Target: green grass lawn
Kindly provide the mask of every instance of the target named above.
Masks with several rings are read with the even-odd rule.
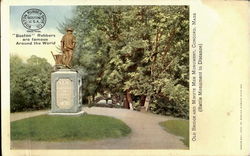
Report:
[[[185,145],[189,147],[189,121],[187,120],[169,120],[167,121],[161,122],[159,123],[166,131],[175,135],[183,137],[184,138],[180,140],[185,144]]]
[[[11,140],[24,140],[47,141],[61,141],[84,140],[93,140],[109,138],[115,138],[125,136],[129,134],[131,130],[125,123],[120,120],[111,117],[95,115],[70,116],[56,116],[43,115],[20,120],[11,122]]]

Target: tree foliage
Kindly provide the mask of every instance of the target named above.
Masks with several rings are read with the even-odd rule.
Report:
[[[188,101],[189,49],[189,8],[186,6],[78,6],[75,11],[73,19],[69,20],[61,26],[61,30],[69,26],[74,27],[77,40],[77,46],[74,55],[73,65],[84,74],[84,92],[86,96],[94,95],[98,92],[100,93],[109,92],[113,95],[125,96],[129,101],[137,102],[135,97],[150,97],[150,108],[152,112],[181,117],[188,118]]]
[[[31,110],[36,110],[50,107],[50,81],[51,65],[44,58],[40,58],[34,55],[29,58],[27,62],[23,62],[21,58],[16,55],[11,55],[10,60],[10,96],[11,112]]]

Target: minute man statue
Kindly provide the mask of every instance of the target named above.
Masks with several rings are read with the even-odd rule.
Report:
[[[73,29],[71,28],[67,28],[67,33],[62,37],[61,44],[61,49],[64,54],[64,56],[63,63],[66,67],[71,68],[71,64],[73,57],[73,51],[75,47],[76,42],[76,38],[75,37],[72,33],[73,33]]]

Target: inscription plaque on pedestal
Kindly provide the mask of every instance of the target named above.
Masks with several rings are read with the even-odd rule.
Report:
[[[71,108],[73,104],[71,98],[72,100],[73,88],[73,82],[69,79],[59,79],[56,83],[56,99],[58,108],[63,109],[67,109]]]
[[[82,103],[82,83],[81,76],[75,71],[67,69],[61,69],[51,74],[51,90],[52,90],[51,94],[52,96],[51,113],[77,113],[81,111]]]

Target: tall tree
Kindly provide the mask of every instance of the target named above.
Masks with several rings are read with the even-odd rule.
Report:
[[[134,97],[139,95],[140,105],[144,105],[146,97],[151,102],[150,109],[157,113],[169,114],[182,117],[188,117],[188,66],[189,62],[188,58],[189,46],[189,8],[186,6],[79,6],[76,9],[74,18],[62,26],[65,27],[71,24],[75,29],[77,40],[78,42],[74,59],[74,65],[85,74],[85,95],[94,95],[98,92],[102,93],[107,91],[115,95],[124,96],[124,107],[129,108],[134,101]]]

